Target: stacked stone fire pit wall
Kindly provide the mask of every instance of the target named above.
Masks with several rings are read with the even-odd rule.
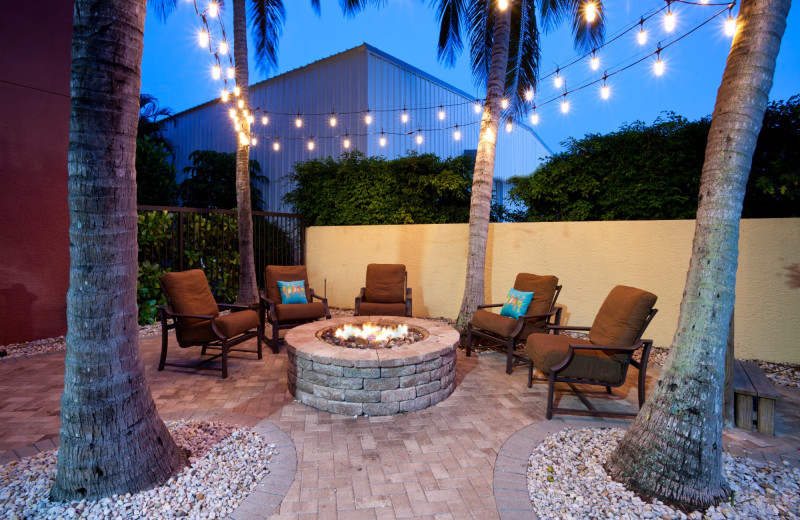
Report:
[[[441,323],[411,318],[377,317],[357,317],[318,321],[292,329],[285,335],[289,360],[288,381],[290,392],[302,403],[320,410],[341,414],[378,416],[421,410],[442,401],[452,393],[455,387],[456,357],[459,335],[453,328]],[[390,349],[354,349],[331,345],[317,338],[317,332],[328,327],[361,322],[370,322],[388,325],[404,323],[427,332],[429,337],[419,342]]]

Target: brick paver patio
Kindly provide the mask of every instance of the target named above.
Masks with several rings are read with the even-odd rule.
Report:
[[[456,519],[535,518],[525,505],[520,476],[532,442],[543,432],[572,425],[584,426],[588,419],[560,416],[554,421],[544,421],[546,385],[540,383],[528,390],[525,370],[504,374],[505,358],[493,353],[466,358],[461,350],[458,354],[456,388],[448,399],[426,410],[388,417],[342,416],[316,410],[295,402],[287,390],[287,358],[284,347],[277,356],[266,349],[263,361],[241,353],[230,359],[228,380],[219,380],[219,372],[167,370],[156,372],[160,341],[158,337],[141,339],[141,348],[153,396],[164,419],[207,418],[249,425],[281,442],[283,431],[291,441],[282,451],[282,466],[275,466],[274,489],[266,487],[236,511],[234,518],[298,519],[303,518],[380,519],[405,518]],[[63,381],[63,352],[26,359],[0,361],[0,464],[58,445],[59,402]],[[736,429],[725,432],[725,446],[731,453],[799,465],[800,429],[800,390],[780,386],[784,398],[778,402],[776,413],[776,437]],[[603,390],[594,401],[616,409],[634,410],[635,386],[631,384],[614,391],[615,397],[607,398]],[[195,359],[199,349],[172,349],[170,358]],[[588,423],[624,427],[628,421],[593,419]],[[560,395],[565,404],[581,406],[567,391]],[[277,506],[281,478],[289,489]],[[653,385],[659,368],[652,367],[648,384]],[[296,450],[296,474],[291,459],[291,442]]]

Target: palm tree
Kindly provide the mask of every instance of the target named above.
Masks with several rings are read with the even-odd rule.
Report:
[[[734,306],[740,217],[747,182],[773,79],[776,60],[792,0],[742,0],[738,21],[738,27],[727,62],[712,117],[701,180],[693,248],[677,328],[667,362],[660,375],[655,388],[607,464],[607,469],[612,477],[643,494],[693,509],[704,509],[723,500],[730,493],[722,471],[722,399],[729,325]]]
[[[65,362],[65,385],[61,402],[61,428],[57,471],[50,498],[73,501],[138,491],[165,482],[187,462],[159,417],[146,381],[143,363],[139,355],[136,296],[137,272],[137,230],[135,156],[145,12],[145,0],[75,1],[72,49],[70,137],[68,156],[68,191],[70,215],[70,283],[67,299],[67,350]]]
[[[536,90],[540,52],[536,2],[532,0],[433,0],[440,24],[438,55],[441,62],[451,66],[463,49],[462,33],[468,30],[472,71],[477,83],[487,88],[473,179],[469,224],[469,241],[465,287],[456,327],[463,330],[477,307],[484,302],[484,280],[486,248],[490,216],[497,130],[503,114],[501,103],[504,97],[509,99],[508,113],[512,113],[525,104],[525,94],[528,88]],[[539,10],[545,31],[553,29],[565,20],[571,20],[575,46],[582,49],[591,49],[601,44],[604,37],[604,13],[602,0],[541,0]],[[584,12],[588,3],[593,5],[596,15],[592,23],[584,22]]]
[[[247,29],[248,24],[247,15],[248,7],[252,16],[249,23],[255,46],[256,64],[267,73],[277,65],[278,45],[285,19],[285,8],[282,0],[233,0],[233,27],[234,41],[233,50],[235,66],[235,81],[240,90],[239,99],[243,100],[243,106],[238,109],[243,114],[249,114],[249,79]],[[239,285],[237,303],[246,304],[253,304],[258,301],[258,297],[253,248],[252,213],[250,198],[249,155],[250,142],[249,131],[243,130],[241,136],[237,136],[236,163],[236,184],[238,223],[239,263]],[[340,7],[346,15],[353,16],[368,4],[381,5],[386,0],[339,0]],[[163,20],[176,6],[176,0],[150,0]],[[320,15],[320,0],[310,0],[315,12]]]
[[[171,108],[160,105],[156,97],[150,94],[140,93],[139,116],[137,130],[137,139],[148,137],[154,144],[162,144],[170,154],[174,154],[174,144],[164,136],[163,130],[165,119],[175,114]]]

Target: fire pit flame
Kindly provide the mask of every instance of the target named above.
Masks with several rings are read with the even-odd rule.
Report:
[[[334,331],[335,337],[346,341],[352,338],[364,340],[368,342],[385,342],[394,339],[405,339],[408,334],[408,326],[404,324],[400,324],[394,327],[382,327],[373,323],[364,323],[359,326],[354,324],[346,324]]]
[[[330,327],[319,331],[317,335],[322,340],[334,345],[348,348],[373,349],[393,348],[423,340],[427,335],[415,327],[410,327],[406,324],[395,324],[389,325],[378,323],[365,322],[363,323],[346,323],[337,328]]]

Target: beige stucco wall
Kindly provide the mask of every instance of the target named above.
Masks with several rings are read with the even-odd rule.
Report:
[[[695,221],[638,221],[634,222],[594,222],[491,224],[488,242],[485,294],[487,302],[502,302],[517,273],[555,274],[564,286],[558,302],[564,309],[565,323],[588,326],[611,287],[620,283],[648,290],[658,295],[659,313],[646,333],[660,346],[669,346],[675,332],[691,249]],[[408,268],[409,286],[413,288],[413,315],[421,317],[456,317],[463,293],[468,235],[467,224],[436,225],[312,227],[307,232],[307,263],[311,285],[320,294],[327,279],[327,296],[331,306],[353,308],[355,296],[363,285],[367,263],[404,263]],[[735,318],[736,357],[800,363],[800,219],[742,220]]]

